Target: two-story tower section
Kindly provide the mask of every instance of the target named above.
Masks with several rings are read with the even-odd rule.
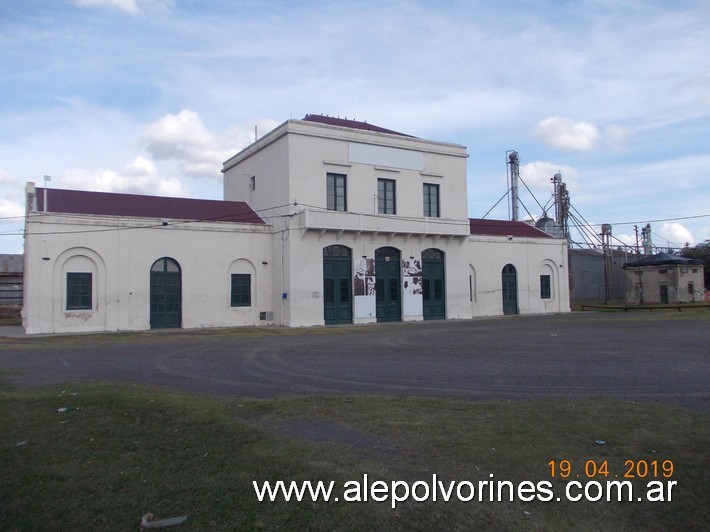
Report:
[[[447,273],[464,280],[466,259],[463,245],[471,235],[467,213],[466,148],[460,145],[424,140],[364,122],[309,114],[302,120],[289,120],[226,161],[223,167],[225,200],[245,201],[273,228],[274,294],[280,294],[281,322],[294,326],[321,320],[327,323],[358,323],[431,319],[464,316],[466,309],[465,290],[452,291],[459,283],[447,283]]]
[[[298,215],[296,222],[303,229],[362,233],[373,232],[431,235],[465,238],[468,233],[466,162],[468,155],[464,146],[420,139],[363,122],[308,114],[303,120],[289,120],[226,161],[223,167],[225,200],[245,201],[266,219],[277,220],[281,214]],[[275,228],[280,229],[280,223],[274,222]]]

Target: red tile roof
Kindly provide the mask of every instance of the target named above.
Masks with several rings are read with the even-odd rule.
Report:
[[[519,221],[479,219],[469,218],[470,230],[470,234],[475,235],[507,236],[535,238],[555,238],[547,233],[535,227]]]
[[[329,125],[370,131],[395,135],[413,138],[417,138],[410,135],[405,134],[360,121],[338,118],[322,115],[307,114],[303,119],[305,121]]]
[[[244,202],[165,197],[130,194],[54,189],[47,189],[48,212],[95,215],[127,216],[181,220],[204,221],[235,222],[261,224],[266,223]],[[37,195],[37,208],[40,212],[44,210],[44,189],[38,187],[36,191]]]

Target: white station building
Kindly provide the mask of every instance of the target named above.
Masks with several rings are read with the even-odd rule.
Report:
[[[438,319],[469,319],[476,316],[569,312],[567,242],[519,221],[468,219],[467,207],[466,148],[462,145],[424,140],[353,120],[307,115],[304,119],[285,122],[224,163],[224,201],[173,198],[39,188],[28,182],[26,193],[25,278],[23,322],[27,334],[259,325],[301,326]]]

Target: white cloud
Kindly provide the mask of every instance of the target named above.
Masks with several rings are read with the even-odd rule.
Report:
[[[13,201],[5,199],[0,199],[0,218],[20,218],[24,216],[24,210],[23,206]]]
[[[567,151],[588,151],[595,148],[600,138],[600,134],[596,126],[592,123],[583,121],[575,122],[568,118],[557,116],[552,116],[539,121],[535,128],[535,136],[541,140],[549,147]]]
[[[683,247],[687,243],[694,246],[697,242],[692,233],[682,224],[678,222],[665,222],[659,227],[651,225],[653,247],[662,249]],[[614,235],[614,241],[621,241],[631,248],[635,250],[636,242],[636,236],[634,233],[626,234]],[[643,252],[641,237],[641,226],[639,223],[639,231],[638,240],[640,251]]]
[[[700,90],[702,94],[701,100],[704,105],[710,105],[710,70],[698,76],[696,83]]]
[[[710,70],[705,70],[707,71],[697,73],[685,79],[678,84],[678,89],[688,94],[689,94],[703,105],[710,105]]]
[[[136,0],[73,0],[74,4],[80,7],[112,7],[133,15],[138,14],[139,10]]]
[[[168,114],[147,126],[144,131],[141,140],[147,150],[155,159],[173,161],[177,162],[181,171],[188,177],[202,178],[207,177],[219,179],[222,163],[241,149],[254,141],[254,126],[257,125],[257,133],[263,135],[277,125],[276,120],[262,119],[232,127],[224,134],[213,134],[206,128],[200,116],[195,112],[185,109],[176,114]]]
[[[568,189],[576,188],[576,183],[568,179],[577,175],[577,171],[573,167],[542,161],[534,161],[524,164],[520,169],[520,174],[526,184],[532,188],[545,188],[552,190],[551,180],[556,173],[561,173],[564,182],[568,185]],[[574,186],[570,187],[571,183]]]
[[[624,148],[629,134],[628,129],[617,124],[612,124],[604,128],[604,138],[605,142],[610,148],[618,150]]]
[[[15,218],[24,216],[24,208],[22,203],[24,196],[22,181],[18,179],[10,173],[0,167],[0,218]]]
[[[233,126],[227,131],[226,136],[230,140],[230,144],[234,146],[234,150],[229,156],[233,155],[253,142],[255,138],[259,138],[266,134],[282,123],[268,118],[261,118],[243,122],[237,125]]]
[[[165,12],[172,4],[173,0],[69,0],[75,5],[79,7],[94,8],[115,8],[132,15],[137,15],[145,10],[160,11]]]
[[[625,234],[613,234],[612,246],[616,247],[619,245],[619,241],[621,242],[633,250],[635,250],[636,238],[634,234],[629,234],[623,233]],[[640,239],[639,241],[639,247],[641,244]]]
[[[15,179],[10,173],[0,168],[0,185],[4,186],[10,184],[14,184],[16,180]]]
[[[189,192],[177,178],[166,178],[159,175],[153,162],[139,155],[133,162],[125,166],[121,172],[108,169],[92,170],[76,169],[65,172],[58,180],[58,187],[65,188],[109,192],[145,194],[164,196],[176,196],[181,197],[188,196]]]
[[[674,247],[683,246],[687,243],[694,244],[697,242],[690,231],[680,223],[676,222],[664,222],[658,230],[658,235],[662,238],[661,242],[654,241],[654,245],[663,247],[667,245]]]
[[[149,152],[159,159],[177,159],[189,157],[191,151],[202,149],[214,143],[214,138],[207,130],[198,114],[185,109],[176,114],[168,114],[146,127],[142,138]]]
[[[185,109],[176,114],[168,114],[146,127],[141,139],[149,153],[158,160],[169,160],[176,161],[184,174],[189,177],[220,177],[221,163],[234,153],[234,148],[230,148],[227,137],[220,139],[208,131],[198,114],[192,111]]]
[[[0,168],[0,244],[2,253],[22,253],[23,244],[22,237],[24,226],[24,196],[22,190],[22,182],[16,179],[9,173]]]

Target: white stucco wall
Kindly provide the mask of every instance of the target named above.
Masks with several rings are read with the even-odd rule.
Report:
[[[363,257],[374,259],[376,248],[390,246],[399,250],[403,261],[412,258],[420,261],[423,250],[431,248],[444,252],[445,267],[446,319],[460,319],[503,314],[502,289],[502,271],[507,263],[516,267],[518,307],[520,314],[570,312],[566,240],[514,237],[510,242],[506,237],[472,236],[465,240],[428,237],[419,238],[406,235],[381,235],[309,231],[305,231],[295,228],[286,240],[291,268],[287,270],[285,284],[288,297],[284,302],[286,308],[284,324],[290,326],[323,325],[323,248],[332,245],[341,245],[350,248],[354,262]],[[373,296],[353,296],[353,323],[365,323],[376,321]],[[422,320],[421,297],[406,297],[402,285],[402,320]],[[543,299],[540,292],[540,275],[550,275],[552,297]]]
[[[228,201],[243,201],[264,218],[279,213],[289,212],[289,208],[273,209],[293,203],[289,180],[289,141],[284,124],[226,162],[223,167],[224,176],[223,181],[224,199]]]
[[[347,129],[291,119],[225,162],[223,167],[225,201],[245,201],[261,215],[263,210],[294,203],[291,213],[308,206],[326,209],[326,173],[346,174],[347,178],[347,210],[354,213],[373,214],[377,212],[377,178],[393,179],[397,184],[397,216],[423,217],[423,183],[439,184],[441,218],[467,219],[466,147],[458,145],[392,135]],[[249,184],[251,175],[255,176],[256,190],[250,190]]]
[[[267,322],[293,326],[323,325],[323,248],[336,244],[350,248],[353,262],[363,257],[374,259],[376,248],[390,246],[400,250],[401,258],[421,260],[423,250],[433,248],[444,252],[445,269],[446,319],[459,319],[502,314],[501,272],[506,263],[516,266],[520,314],[569,312],[566,242],[562,240],[476,236],[447,238],[401,233],[347,232],[307,229],[299,225],[300,217],[288,217],[289,229],[277,230],[270,226],[207,223],[161,226],[158,220],[72,216],[70,221],[59,215],[35,213],[28,216],[24,324],[28,334],[150,329],[150,268],[155,261],[165,256],[176,260],[182,270],[182,326],[186,328],[266,324],[259,312],[272,311],[274,319]],[[66,311],[66,273],[72,271],[92,272],[93,309]],[[230,307],[230,276],[233,272],[252,275],[252,306]],[[374,296],[353,296],[353,323],[376,322]],[[403,294],[402,320],[423,320],[421,296]],[[540,298],[540,275],[551,275],[551,299]],[[143,224],[145,228],[124,229]]]
[[[466,167],[467,152],[464,146],[367,131],[349,129],[291,119],[227,161],[223,166],[225,199],[233,201],[246,201],[261,215],[271,216],[269,222],[274,225],[273,263],[280,266],[283,259],[283,271],[274,268],[273,287],[279,297],[281,322],[293,326],[323,324],[323,286],[322,249],[328,245],[339,244],[351,248],[354,258],[366,257],[374,258],[374,250],[389,245],[400,250],[403,257],[415,256],[420,260],[422,249],[438,248],[446,254],[447,279],[446,283],[447,317],[464,318],[469,316],[467,263],[464,242],[468,234]],[[327,211],[326,178],[328,173],[345,174],[347,181],[347,213]],[[377,215],[377,181],[380,177],[396,181],[396,216]],[[440,218],[423,218],[423,187],[425,183],[439,185]],[[374,297],[354,296],[354,323],[364,323],[375,320]],[[407,297],[403,310],[403,320],[422,319],[421,296]],[[251,190],[248,186],[250,175],[256,175],[256,190]]]
[[[132,218],[67,216],[31,212],[27,217],[25,258],[26,278],[23,323],[28,334],[36,333],[141,330],[150,328],[150,268],[155,261],[163,257],[173,258],[180,265],[182,276],[182,326],[186,328],[261,324],[259,312],[273,310],[273,302],[270,228],[258,225],[222,223],[161,224],[161,220]],[[66,272],[92,272],[92,310],[66,310]],[[230,307],[230,273],[250,273],[252,277],[252,305],[248,307]]]
[[[352,254],[354,273],[356,261],[364,257],[374,260],[376,248],[391,247],[398,249],[402,260],[412,259],[421,260],[422,251],[433,247],[445,253],[447,318],[466,318],[471,316],[469,311],[465,252],[459,240],[450,242],[429,237],[419,238],[402,235],[388,236],[357,235],[352,233],[338,234],[332,231],[321,234],[315,231],[304,232],[295,229],[288,239],[290,260],[293,267],[289,270],[286,284],[288,295],[286,303],[288,310],[285,324],[291,326],[320,325],[324,324],[323,299],[323,249],[331,245],[340,245],[349,248]],[[353,323],[368,323],[376,321],[374,296],[353,296]],[[411,296],[411,301],[405,298],[403,285],[405,278],[401,279],[402,289],[402,321],[423,320],[421,296]]]
[[[471,279],[470,316],[503,315],[502,280],[502,270],[508,264],[512,264],[517,271],[518,307],[521,314],[570,312],[569,295],[567,241],[562,239],[545,238],[501,237],[480,235],[471,237],[467,243],[468,263],[468,274]],[[540,275],[551,275],[551,299],[542,299],[540,293]]]

